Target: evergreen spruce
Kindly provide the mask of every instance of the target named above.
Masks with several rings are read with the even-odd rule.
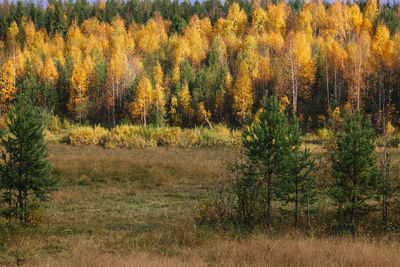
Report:
[[[352,233],[355,234],[357,230],[358,216],[366,214],[373,209],[374,205],[368,202],[377,197],[378,191],[379,173],[377,167],[377,159],[374,154],[375,150],[375,133],[371,126],[371,122],[369,119],[362,123],[362,117],[359,111],[356,111],[352,114],[346,116],[343,132],[338,134],[337,139],[337,146],[331,156],[333,172],[333,183],[331,184],[330,193],[331,197],[338,209],[339,218],[343,218],[342,215],[347,215],[350,219]]]
[[[27,206],[34,201],[39,201],[46,200],[49,192],[55,188],[57,181],[51,177],[51,167],[47,158],[48,154],[47,145],[44,140],[43,125],[40,115],[32,106],[19,95],[15,104],[9,112],[7,125],[9,133],[1,138],[3,147],[2,156],[2,163],[0,164],[1,186],[5,193],[3,196],[4,201],[8,204],[8,218],[18,218],[22,224],[26,219]]]

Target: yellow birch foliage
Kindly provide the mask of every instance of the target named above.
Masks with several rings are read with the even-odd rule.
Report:
[[[370,22],[374,22],[377,17],[378,17],[380,10],[379,6],[378,8],[378,4],[377,0],[369,0],[366,5],[366,7],[364,11],[364,17],[368,19]]]
[[[307,34],[311,36],[313,35],[314,31],[314,26],[313,13],[312,15],[313,9],[312,11],[313,6],[312,3],[306,3],[304,6],[303,10],[300,13],[298,17],[296,22],[298,30],[302,30],[303,31]]]
[[[188,86],[187,82],[186,81],[183,87],[178,93],[178,97],[179,105],[181,112],[182,117],[187,119],[191,119],[193,115],[192,102],[191,97]]]
[[[279,4],[275,5],[270,4],[268,7],[267,12],[267,19],[266,30],[285,35],[286,31],[286,21],[288,13],[287,10],[288,6],[287,6],[286,2],[280,2]]]
[[[87,109],[88,89],[87,74],[85,70],[85,66],[81,65],[75,64],[71,77],[70,98],[69,97],[68,107],[69,111],[73,114],[76,119],[80,121],[85,118]]]
[[[297,110],[297,99],[298,95],[305,97],[309,96],[311,86],[313,85],[315,78],[315,61],[312,57],[311,45],[307,34],[300,32],[290,33],[286,41],[286,46],[283,52],[284,54],[282,58],[282,69],[278,70],[278,84],[276,93],[281,96],[286,95],[292,95],[293,110]]]
[[[268,21],[268,18],[265,10],[259,7],[253,10],[252,17],[253,28],[258,32],[262,32],[266,30]]]
[[[15,67],[15,73],[16,77],[21,79],[22,78],[25,76],[26,72],[26,60],[27,58],[25,54],[19,49],[17,49],[15,55],[14,59],[15,59],[14,65]]]
[[[156,65],[153,69],[153,76],[155,87],[155,89],[153,95],[153,102],[157,112],[161,112],[162,115],[165,115],[165,100],[163,84],[163,72],[161,67],[158,61],[157,61]]]
[[[188,57],[191,62],[194,66],[197,66],[206,58],[209,47],[209,42],[207,37],[208,31],[207,29],[211,29],[211,24],[208,18],[201,20],[195,14],[191,19],[188,26],[186,28],[184,34],[184,38],[188,48]]]
[[[259,57],[257,49],[257,41],[256,36],[252,35],[247,35],[242,46],[238,55],[239,60],[245,60],[247,65],[252,79],[256,79],[258,75],[258,57]]]
[[[230,7],[228,11],[228,14],[226,18],[226,23],[227,23],[226,27],[231,28],[229,29],[237,35],[235,36],[242,37],[245,32],[247,26],[248,20],[247,22],[247,17],[243,9],[241,9],[238,3],[234,2]]]
[[[6,34],[6,42],[9,49],[12,53],[15,53],[17,42],[16,38],[19,32],[18,26],[15,21],[13,21],[10,26]]]
[[[390,38],[390,34],[388,28],[384,25],[382,24],[377,27],[376,33],[371,46],[371,51],[374,58],[374,63],[376,64],[375,68],[378,69],[382,67],[390,67],[392,63],[393,53],[393,42]]]
[[[145,76],[143,76],[140,81],[137,88],[136,93],[135,99],[130,108],[132,118],[135,120],[138,119],[142,121],[143,125],[147,125],[147,117],[149,110],[151,106],[152,98],[152,87],[149,79]]]
[[[0,75],[0,115],[2,115],[6,112],[7,112],[10,106],[11,101],[15,98],[16,89],[14,85],[15,84],[14,77],[15,77],[14,72],[14,68],[13,64],[11,60],[8,60],[7,62],[3,64]]]
[[[245,61],[242,61],[240,65],[238,75],[234,85],[233,92],[233,108],[237,117],[237,118],[240,123],[244,123],[247,117],[251,114],[251,110],[253,103],[253,93],[252,82],[250,76],[248,65]]]
[[[53,39],[51,41],[49,48],[49,53],[48,55],[57,60],[62,64],[60,65],[64,65],[65,61],[64,54],[64,43],[65,45],[63,38],[57,33]]]
[[[197,105],[197,121],[201,123],[206,122],[210,128],[212,127],[210,121],[211,113],[205,109],[204,104],[205,103],[201,102]]]
[[[354,107],[361,108],[361,99],[364,94],[365,96],[365,79],[367,75],[370,71],[370,53],[371,41],[369,33],[364,30],[359,37],[353,40],[347,44],[347,54],[345,78],[346,78],[348,86],[348,101]]]
[[[25,45],[29,47],[33,45],[34,44],[35,36],[36,32],[35,27],[32,21],[28,21],[28,22],[25,27],[24,32],[25,30]]]
[[[233,96],[232,78],[232,77],[229,71],[228,71],[226,76],[225,79],[225,87],[231,96],[232,94]]]
[[[337,37],[340,39],[344,38],[344,37],[346,33],[346,21],[344,15],[343,9],[343,5],[337,0],[327,9],[327,14],[325,22],[323,26],[322,35],[326,36],[329,35]]]
[[[165,46],[167,43],[168,39],[166,31],[167,26],[163,20],[160,14],[155,13],[153,17],[145,25],[141,25],[139,30],[135,33],[135,43],[137,44],[137,48],[141,51],[148,54],[157,52],[159,48]]]
[[[176,96],[172,96],[171,99],[170,111],[169,112],[171,120],[171,124],[174,126],[176,126],[180,124],[180,122],[178,114],[178,100]]]
[[[58,74],[57,69],[52,58],[49,56],[47,56],[46,60],[40,73],[40,79],[43,80],[47,78],[51,83],[51,84],[55,85],[58,77]]]
[[[353,3],[350,9],[350,27],[355,33],[359,34],[361,30],[361,27],[363,23],[363,17],[358,5],[355,3]]]
[[[82,53],[84,46],[85,38],[76,22],[74,22],[70,27],[67,34],[66,39],[66,48],[67,52],[71,57],[73,62],[77,64],[80,64],[83,56]]]

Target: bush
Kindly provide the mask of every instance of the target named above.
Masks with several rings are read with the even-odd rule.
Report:
[[[99,126],[94,127],[82,127],[74,128],[68,132],[68,137],[69,143],[73,145],[101,145],[107,148],[141,148],[161,146],[170,146],[186,148],[195,147],[208,147],[221,146],[230,147],[239,140],[241,135],[240,131],[231,131],[226,126],[218,125],[214,129],[205,128],[183,129],[176,127],[145,127],[133,125],[119,125],[111,130],[107,130]],[[52,131],[45,134],[50,142],[63,139],[52,135]]]
[[[91,127],[81,127],[71,130],[70,134],[69,135],[69,140],[70,144],[75,145],[98,145],[103,143],[108,134],[108,131],[100,126],[97,126],[93,128]]]
[[[219,199],[213,202],[207,202],[200,204],[195,205],[196,214],[195,218],[198,225],[206,224],[210,224],[218,227],[222,227],[225,224],[234,220],[236,216],[235,214],[235,210],[231,203],[223,199]]]

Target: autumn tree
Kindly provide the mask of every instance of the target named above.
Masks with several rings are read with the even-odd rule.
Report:
[[[136,91],[136,94],[135,99],[133,103],[132,102],[130,108],[131,112],[131,115],[133,119],[138,119],[143,122],[143,126],[147,126],[147,116],[148,116],[152,101],[152,96],[153,90],[149,79],[145,76],[143,76],[140,81]]]
[[[16,58],[16,54],[18,47],[18,43],[17,36],[19,33],[19,29],[17,23],[14,21],[13,21],[10,26],[7,32],[6,38],[6,42],[9,50],[11,53],[13,60],[13,70],[12,75],[13,73],[14,88],[15,86],[15,80],[16,82],[15,75],[16,75],[15,68]]]
[[[153,99],[154,105],[156,109],[156,124],[162,124],[164,120],[165,112],[165,94],[163,84],[163,71],[158,61],[157,62],[153,69],[153,74],[154,86],[155,86],[153,94]]]
[[[309,39],[305,33],[301,32],[295,32],[288,35],[286,43],[286,46],[283,57],[283,66],[282,72],[279,76],[279,88],[277,93],[281,95],[284,94],[291,95],[292,101],[292,110],[294,114],[297,114],[298,102],[298,96],[308,97],[310,93],[310,89],[315,79],[315,62],[313,58]],[[290,91],[286,90],[290,88]]]
[[[119,107],[122,108],[122,98],[124,95],[123,79],[125,78],[128,72],[128,63],[126,49],[126,40],[127,36],[123,21],[117,16],[113,21],[111,30],[110,43],[110,56],[107,71],[107,108],[111,113],[111,121],[114,126],[116,122],[116,110],[117,100],[120,105]]]
[[[328,108],[334,109],[336,106],[340,106],[340,98],[339,100],[341,94],[340,90],[339,85],[340,80],[343,79],[343,73],[345,65],[345,61],[347,57],[347,53],[341,46],[332,36],[329,36],[320,40],[322,43],[321,45],[325,63],[325,76],[326,82],[327,100]],[[332,90],[330,88],[330,84],[333,79],[333,99],[331,99]]]
[[[210,129],[211,127],[212,129],[212,125],[210,121],[211,113],[205,109],[203,102],[200,102],[197,107],[197,119],[200,123],[205,122],[206,122]]]
[[[233,101],[233,108],[238,119],[239,123],[244,123],[247,117],[251,114],[251,110],[253,103],[253,89],[248,66],[246,62],[242,61],[240,65],[238,75],[235,82],[233,89],[232,95]]]
[[[15,79],[13,63],[10,59],[7,62],[3,64],[0,75],[0,114],[1,116],[8,111],[9,108],[12,100],[14,99],[16,91],[15,82],[14,78]]]
[[[178,98],[180,114],[182,119],[182,124],[186,125],[190,124],[190,122],[194,114],[194,111],[192,105],[192,97],[189,91],[188,83],[186,81],[178,92]]]
[[[362,31],[360,35],[352,41],[348,43],[347,48],[348,59],[346,64],[348,85],[348,96],[349,102],[355,105],[356,109],[360,111],[361,105],[361,98],[364,93],[363,90],[366,86],[365,82],[366,76],[370,70],[369,62],[370,54],[370,49],[371,41],[369,33],[366,31]]]
[[[72,74],[70,84],[71,82],[70,92],[70,96],[68,106],[69,111],[73,114],[74,118],[78,120],[81,124],[83,118],[85,118],[87,109],[87,104],[88,94],[87,96],[88,84],[85,69],[84,67],[79,65],[75,65]]]
[[[379,121],[381,125],[383,122],[383,116],[385,116],[385,107],[387,104],[386,100],[389,95],[390,90],[388,90],[390,87],[390,77],[393,58],[393,42],[390,38],[390,34],[388,28],[384,25],[379,25],[376,31],[376,33],[371,45],[371,53],[372,63],[374,71],[373,72],[375,75],[377,81],[376,86],[378,89],[378,101]]]

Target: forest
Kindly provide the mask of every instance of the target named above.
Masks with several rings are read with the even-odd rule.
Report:
[[[400,9],[397,4],[383,4],[375,0],[354,3],[313,1],[309,2],[227,1],[223,4],[217,0],[198,2],[143,1],[133,0],[126,1],[102,0],[91,4],[84,0],[63,2],[52,0],[46,7],[30,2],[3,2],[0,6],[0,113],[5,114],[18,92],[27,95],[35,105],[54,115],[80,123],[99,124],[109,127],[122,123],[130,123],[189,127],[222,123],[230,126],[239,127],[259,110],[263,95],[276,95],[290,104],[289,109],[298,116],[303,129],[310,131],[320,128],[333,113],[358,109],[364,115],[370,115],[375,129],[382,131],[384,117],[394,125],[398,124],[398,111],[400,103]]]
[[[141,0],[73,1],[51,0],[45,5],[39,1],[0,2],[0,266],[341,266],[392,266],[400,263],[400,148],[400,5],[395,3],[385,4],[375,0],[352,2],[337,1],[215,0],[197,1]]]

